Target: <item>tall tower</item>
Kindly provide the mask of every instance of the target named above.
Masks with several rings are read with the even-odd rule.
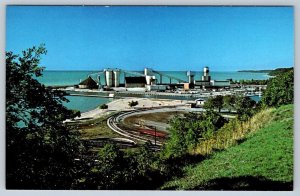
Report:
[[[202,79],[202,81],[210,81],[211,79],[210,75],[209,74],[209,68],[208,67],[204,67]]]
[[[195,74],[191,71],[187,71],[187,73],[188,79],[190,84],[194,84],[194,76]]]

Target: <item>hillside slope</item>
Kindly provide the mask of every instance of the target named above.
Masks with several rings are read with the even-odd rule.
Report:
[[[274,120],[255,132],[248,136],[245,141],[235,146],[223,151],[214,153],[211,158],[207,159],[200,163],[193,166],[189,166],[184,168],[185,173],[183,177],[167,182],[161,187],[162,189],[207,190],[291,190],[293,185],[293,115],[293,105],[286,105],[272,111],[271,115]]]

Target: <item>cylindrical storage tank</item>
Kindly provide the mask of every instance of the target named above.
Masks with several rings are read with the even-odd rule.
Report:
[[[151,76],[152,74],[152,73],[151,69],[147,68],[145,68],[144,71],[144,75],[147,76]]]
[[[194,75],[189,75],[189,83],[192,84],[194,83]]]
[[[152,84],[151,83],[152,76],[146,75],[146,84],[148,85]]]
[[[105,70],[106,81],[106,85],[109,87],[112,87],[113,83],[113,74],[112,70],[107,70],[109,69]]]
[[[118,70],[114,70],[114,85],[115,87],[119,87],[120,83],[120,70],[116,69]]]

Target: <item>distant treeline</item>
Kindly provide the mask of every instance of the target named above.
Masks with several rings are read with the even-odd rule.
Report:
[[[282,73],[289,71],[293,69],[293,67],[289,67],[291,68],[279,68],[272,70],[241,70],[237,72],[244,72],[259,73],[268,73],[268,75],[273,76],[275,76]]]
[[[274,70],[273,70],[267,74],[271,75],[269,76],[275,76],[289,71],[293,70],[293,67],[289,67],[291,68],[278,68]]]
[[[241,70],[237,72],[245,72],[258,73],[268,73],[274,71],[272,70]]]
[[[250,79],[252,80],[242,80],[236,81],[238,80],[232,81],[231,80],[231,84],[235,84],[246,85],[267,85],[268,81],[269,80],[256,80]]]

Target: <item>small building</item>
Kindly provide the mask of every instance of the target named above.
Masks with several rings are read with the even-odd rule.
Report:
[[[88,78],[83,81],[79,83],[78,87],[81,89],[98,89],[98,84],[94,79],[89,76]]]
[[[206,101],[206,100],[200,98],[195,100],[196,102],[196,106],[203,106]]]
[[[146,78],[144,77],[125,77],[125,87],[128,88],[144,87],[145,87],[146,83]]]
[[[228,80],[221,80],[223,81],[219,80],[211,80],[211,85],[214,87],[230,87],[230,81]]]
[[[189,89],[190,91],[190,83],[184,83],[184,90],[188,91]]]
[[[146,85],[147,92],[148,91],[166,91],[168,87],[168,85]]]

